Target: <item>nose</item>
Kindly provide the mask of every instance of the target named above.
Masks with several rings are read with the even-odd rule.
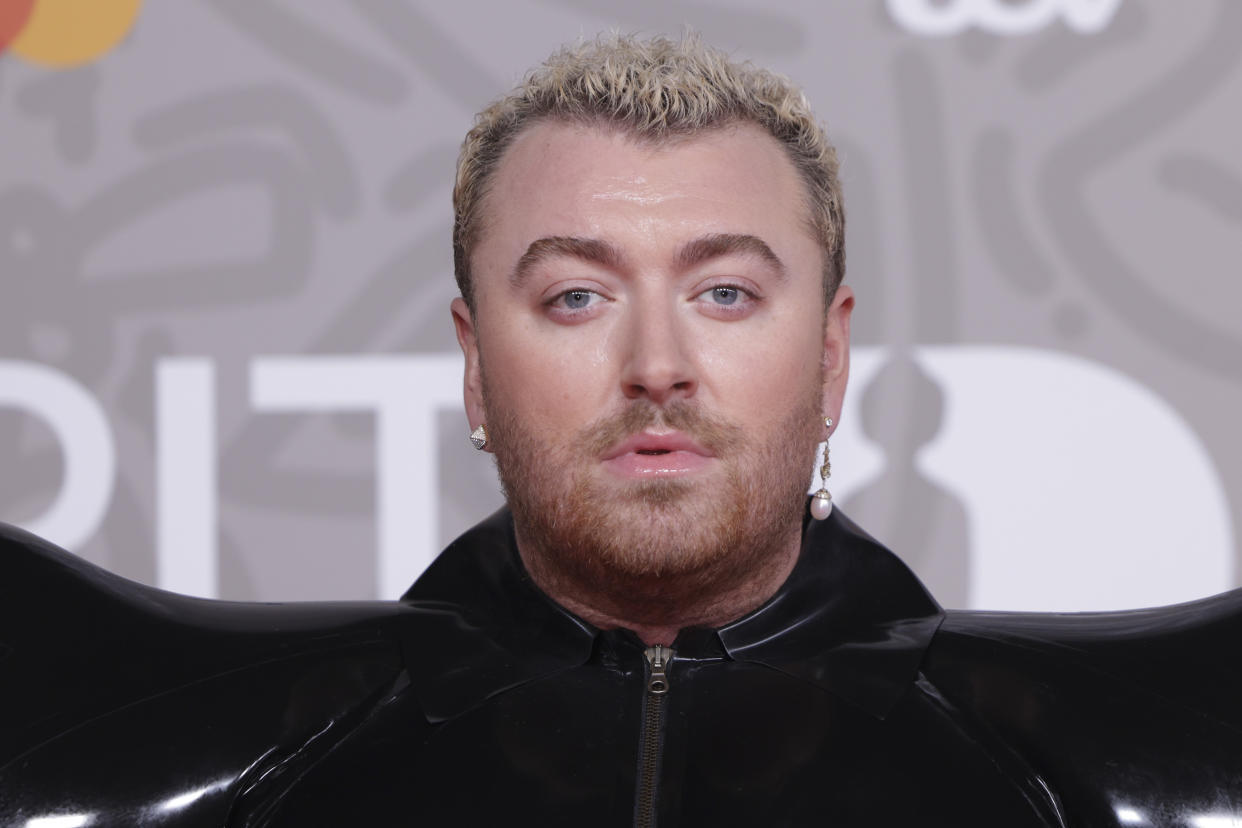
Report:
[[[657,405],[663,405],[673,400],[692,397],[697,390],[697,374],[688,348],[687,333],[679,322],[674,308],[660,308],[648,306],[635,313],[628,330],[621,380],[623,392],[628,399],[645,398]]]

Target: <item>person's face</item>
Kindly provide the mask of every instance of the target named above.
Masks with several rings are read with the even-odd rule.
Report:
[[[641,545],[653,532],[711,533],[721,514],[742,522],[766,512],[796,533],[817,441],[824,438],[823,416],[837,418],[847,375],[850,289],[842,286],[825,316],[822,287],[823,255],[809,227],[801,182],[776,140],[750,124],[726,128],[660,146],[641,145],[624,134],[600,128],[544,122],[521,133],[502,160],[484,204],[485,229],[471,259],[477,310],[473,320],[460,298],[452,306],[458,337],[466,356],[465,396],[471,428],[485,422],[522,538],[524,510],[550,511],[571,502],[574,515],[611,538],[621,565],[664,571],[704,566],[711,551]],[[779,498],[791,505],[758,503]]]

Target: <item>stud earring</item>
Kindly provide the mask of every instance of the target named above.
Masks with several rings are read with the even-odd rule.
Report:
[[[826,519],[831,513],[833,508],[832,497],[826,487],[827,481],[831,474],[831,468],[828,439],[825,439],[824,462],[820,469],[821,487],[812,497],[810,508],[812,517],[818,520]],[[825,418],[825,427],[831,429],[833,422],[832,418]]]
[[[475,449],[480,450],[484,450],[488,444],[488,436],[484,425],[480,424],[469,436],[471,442]]]

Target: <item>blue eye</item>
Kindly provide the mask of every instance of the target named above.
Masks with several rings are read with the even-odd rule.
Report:
[[[751,290],[744,286],[727,283],[704,289],[693,298],[699,304],[701,311],[722,319],[740,319],[749,315],[757,306],[760,300]]]
[[[546,301],[545,305],[553,312],[565,313],[589,310],[605,298],[596,291],[585,288],[571,288]]]
[[[561,296],[565,307],[569,309],[579,309],[587,307],[590,303],[591,299],[594,294],[590,291],[582,290],[571,290]]]

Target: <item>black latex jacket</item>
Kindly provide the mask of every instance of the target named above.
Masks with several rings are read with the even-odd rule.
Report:
[[[452,544],[400,602],[268,605],[206,601],[168,594],[115,577],[14,529],[0,531],[0,825],[47,826],[589,825],[594,826],[1176,826],[1208,828],[1242,825],[1242,597],[1236,592],[1188,605],[1125,613],[1072,615],[943,613],[902,563],[839,515],[808,524],[798,565],[778,594],[758,611],[720,629],[685,629],[653,669],[641,642],[628,631],[598,631],[556,606],[529,582],[516,553],[510,517],[502,511]]]

